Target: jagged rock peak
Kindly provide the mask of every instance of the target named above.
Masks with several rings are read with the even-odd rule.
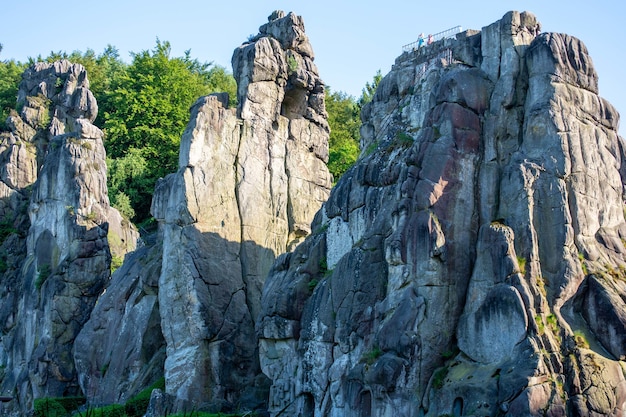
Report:
[[[313,49],[305,32],[304,21],[302,17],[291,12],[286,15],[282,10],[275,10],[268,18],[268,22],[259,28],[260,36],[271,36],[279,40],[283,49],[293,50],[298,53],[309,58],[314,59]]]
[[[60,118],[67,115],[76,119],[85,118],[93,122],[97,116],[98,110],[97,102],[89,89],[89,83],[85,68],[79,64],[74,64],[67,60],[63,60],[52,63],[38,62],[24,72],[18,93],[17,101],[18,105],[26,103],[32,97],[42,96],[54,102],[55,106],[54,111],[60,113],[56,116]]]
[[[252,117],[264,117],[275,118],[274,114],[280,114],[291,119],[304,118],[313,122],[328,132],[329,130],[325,108],[324,84],[320,78],[314,62],[313,51],[305,32],[303,18],[292,13],[285,15],[281,10],[270,15],[268,23],[260,27],[260,33],[235,50],[232,60],[233,72],[238,84],[239,115],[244,119]],[[263,100],[264,108],[258,105],[258,100]]]
[[[480,31],[471,30],[401,55],[379,85],[372,102],[362,110],[363,151],[359,162],[339,180],[311,226],[316,231],[291,253],[279,256],[266,280],[257,327],[262,370],[271,380],[270,415],[395,416],[485,415],[490,416],[623,415],[626,409],[625,346],[626,223],[623,210],[626,176],[624,140],[617,133],[619,114],[597,91],[597,75],[583,42],[565,34],[539,32],[539,23],[532,13],[511,12]]]

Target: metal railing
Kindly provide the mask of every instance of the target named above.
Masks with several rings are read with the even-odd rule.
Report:
[[[462,32],[462,26],[456,26],[455,27],[442,31],[432,35],[433,39],[433,42],[438,40],[455,36],[457,34]],[[416,41],[411,43],[403,46],[402,48],[404,52],[408,52],[419,48],[420,39]],[[426,37],[422,42],[422,47],[428,42]]]

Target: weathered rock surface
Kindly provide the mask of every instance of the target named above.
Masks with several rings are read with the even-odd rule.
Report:
[[[233,73],[238,83],[238,108],[228,108],[228,97],[221,93],[200,98],[192,107],[190,121],[181,139],[179,171],[157,182],[151,212],[159,224],[158,247],[147,247],[128,257],[123,266],[114,274],[108,290],[100,299],[91,320],[85,325],[76,342],[76,360],[81,387],[92,403],[122,402],[155,379],[157,369],[165,373],[167,397],[175,410],[207,409],[213,410],[266,408],[268,381],[260,372],[255,322],[260,312],[261,290],[266,276],[277,255],[295,247],[310,231],[310,222],[330,193],[331,177],[326,167],[329,131],[324,102],[324,85],[313,62],[313,52],[305,33],[302,18],[276,11],[255,37],[235,50],[233,57]]]
[[[113,254],[120,256],[133,249],[137,234],[109,205],[106,184],[106,166],[102,132],[92,124],[97,114],[97,104],[90,91],[85,69],[65,60],[53,64],[37,63],[24,73],[18,95],[18,104],[22,105],[21,114],[12,113],[8,121],[11,131],[0,135],[0,188],[2,192],[1,212],[4,231],[0,250],[3,263],[0,295],[1,339],[0,360],[3,371],[0,386],[3,395],[11,395],[16,399],[4,410],[22,414],[31,407],[33,398],[78,394],[80,390],[77,381],[72,352],[76,335],[89,317],[97,298],[107,284],[112,250],[109,246],[109,224],[122,235],[114,237],[120,242]]]
[[[478,31],[469,31],[402,55],[379,85],[373,101],[363,109],[362,154],[358,163],[339,181],[313,223],[314,233],[292,252],[279,256],[264,286],[259,322],[261,369],[271,380],[270,415],[360,416],[521,415],[623,415],[626,409],[624,363],[625,297],[624,145],[617,132],[619,114],[598,93],[597,76],[583,42],[564,34],[540,33],[538,20],[530,13],[509,12],[499,21]]]

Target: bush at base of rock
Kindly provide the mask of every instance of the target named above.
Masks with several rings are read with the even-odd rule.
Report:
[[[46,398],[36,399],[34,402],[34,417],[63,417],[70,414],[68,411],[76,410],[77,409],[86,402],[85,397],[65,397],[61,398]]]

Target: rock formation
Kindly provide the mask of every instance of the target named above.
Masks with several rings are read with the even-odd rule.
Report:
[[[192,106],[190,121],[182,137],[178,171],[159,181],[154,194],[151,212],[160,225],[155,246],[149,246],[130,256],[114,276],[107,292],[100,299],[91,320],[85,325],[77,340],[76,360],[81,386],[91,403],[122,402],[158,377],[158,371],[165,372],[166,390],[178,410],[204,409],[219,410],[265,408],[268,381],[260,372],[255,322],[260,311],[261,287],[276,256],[295,246],[309,233],[311,220],[329,194],[331,178],[327,168],[329,130],[324,102],[324,87],[313,61],[313,52],[305,33],[302,18],[276,11],[256,36],[235,50],[233,57],[233,73],[238,83],[238,108],[228,108],[228,98],[224,93],[202,97]]]
[[[501,20],[478,31],[471,30],[401,55],[362,113],[362,156],[329,193],[331,180],[326,165],[329,135],[323,90],[301,17],[276,11],[255,36],[235,50],[232,62],[238,85],[238,108],[228,108],[228,97],[219,93],[197,99],[181,141],[179,169],[157,183],[151,208],[159,230],[136,249],[137,232],[108,204],[102,132],[92,124],[98,111],[83,67],[66,61],[32,66],[24,75],[18,99],[22,109],[9,117],[10,132],[0,133],[0,394],[16,398],[4,411],[25,415],[36,397],[84,394],[92,406],[122,402],[165,375],[166,393],[155,392],[151,413],[192,410],[268,410],[272,416],[562,416],[622,416],[626,410],[626,291],[625,152],[615,109],[599,96],[596,73],[584,44],[566,34],[540,33],[538,20],[531,13],[508,12]],[[128,253],[122,266],[110,276],[110,256]]]
[[[72,353],[75,337],[89,316],[98,296],[106,286],[110,272],[111,253],[120,257],[134,248],[138,234],[109,204],[106,185],[106,166],[102,132],[92,124],[97,114],[97,104],[90,91],[85,69],[65,60],[53,64],[37,63],[24,73],[18,95],[18,105],[23,109],[10,115],[8,121],[11,131],[0,134],[0,180],[3,233],[0,248],[3,272],[0,293],[1,340],[0,361],[3,373],[0,386],[1,394],[15,397],[11,407],[22,412],[31,407],[33,398],[80,394]],[[116,247],[110,247],[109,238],[117,242]]]
[[[362,110],[362,157],[340,180],[314,221],[313,234],[292,252],[279,256],[264,286],[259,322],[261,368],[272,381],[269,408],[271,415],[360,416],[562,415],[585,416],[623,415],[626,411],[624,282],[626,278],[624,200],[625,169],[623,140],[617,135],[618,113],[598,95],[597,76],[584,44],[568,34],[540,33],[538,20],[530,13],[509,12],[499,21],[478,31],[469,31],[401,55],[379,85],[372,102]]]

